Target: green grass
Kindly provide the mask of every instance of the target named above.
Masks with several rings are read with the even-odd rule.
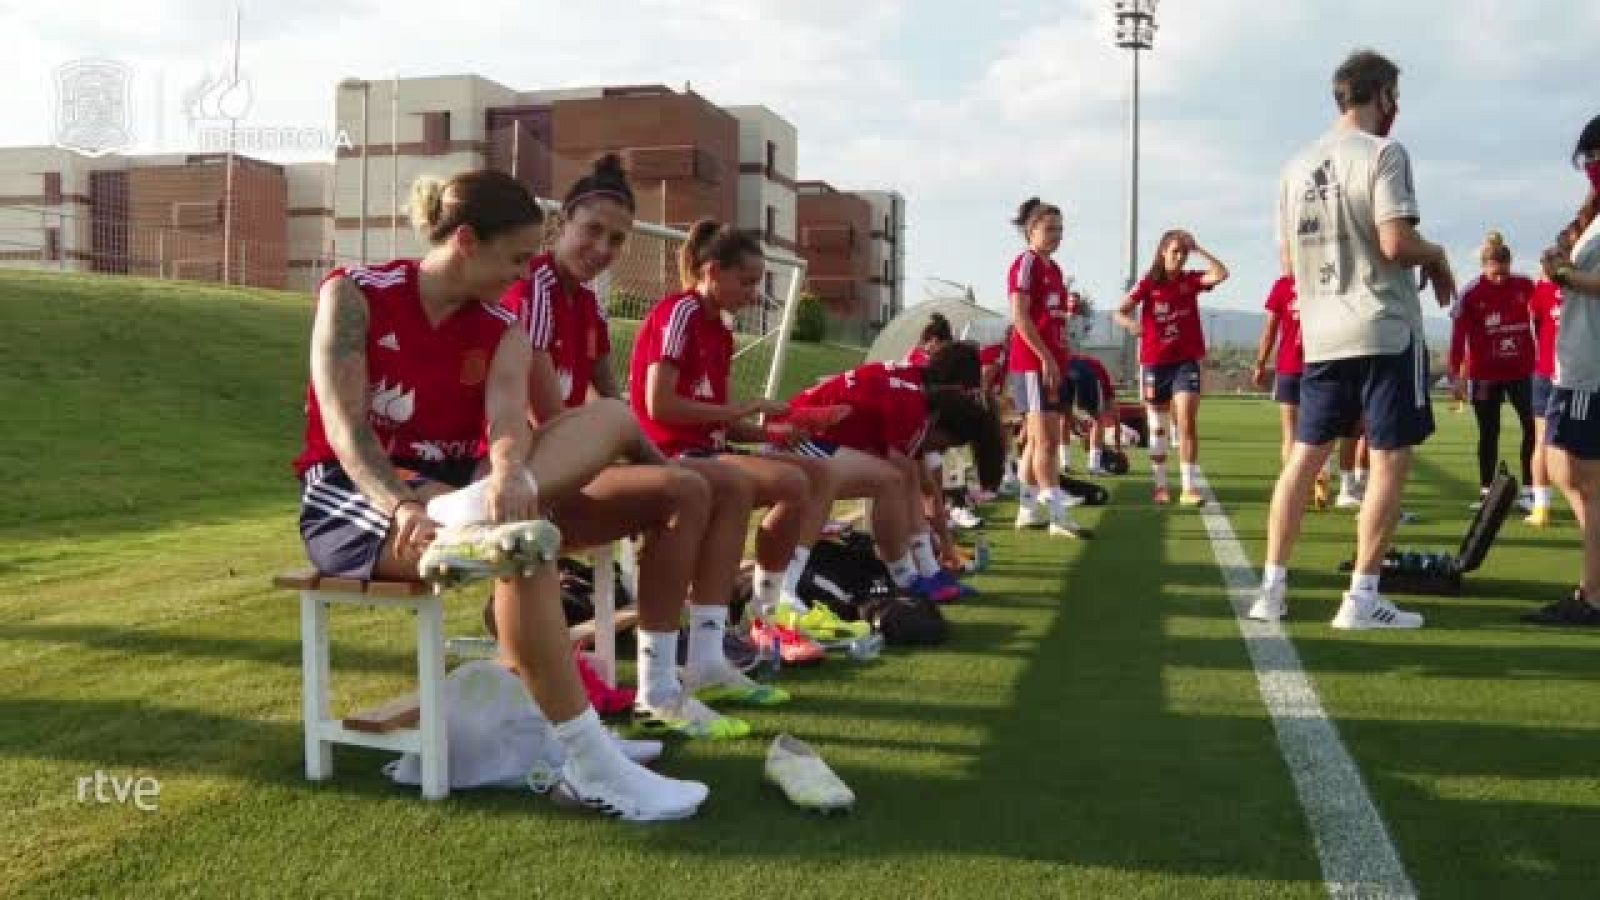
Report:
[[[519,793],[462,793],[436,805],[389,786],[376,771],[385,754],[344,749],[333,781],[316,787],[301,780],[297,617],[293,598],[264,588],[270,573],[299,561],[287,460],[298,444],[307,309],[303,298],[160,283],[0,274],[0,386],[15,478],[0,503],[0,896],[310,895],[727,896],[1307,897],[1324,894],[1315,854],[1196,513],[1148,508],[1141,475],[1119,480],[1114,508],[1083,515],[1101,534],[1082,546],[991,529],[997,565],[976,581],[986,596],[951,610],[955,639],[944,647],[783,675],[796,703],[748,716],[765,735],[786,729],[813,742],[862,798],[854,816],[823,821],[794,812],[760,785],[761,742],[673,747],[665,770],[710,781],[714,797],[697,821],[646,829],[571,814]],[[1510,522],[1467,598],[1401,601],[1428,614],[1429,628],[1417,634],[1340,634],[1326,628],[1343,581],[1332,569],[1349,551],[1350,517],[1332,512],[1313,517],[1295,564],[1292,635],[1424,896],[1592,897],[1600,810],[1598,638],[1522,627],[1514,615],[1563,590],[1577,569],[1572,527],[1539,533]],[[1275,411],[1264,403],[1206,400],[1203,461],[1249,551],[1258,560],[1267,484],[1276,465]],[[335,617],[336,702],[343,708],[387,696],[406,685],[409,624],[401,617],[352,611]],[[1407,501],[1424,519],[1401,534],[1410,546],[1453,546],[1468,518],[1470,424],[1442,412],[1443,432],[1428,448]],[[96,770],[161,779],[160,812],[77,804],[75,780]],[[791,382],[852,359],[836,348],[796,345]],[[477,604],[467,595],[451,608],[452,633],[474,633]]]

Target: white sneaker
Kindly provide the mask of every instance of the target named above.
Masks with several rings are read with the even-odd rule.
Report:
[[[1337,509],[1355,509],[1361,507],[1361,499],[1353,493],[1341,491],[1337,497],[1334,504]]]
[[[1092,536],[1092,532],[1079,524],[1069,515],[1065,515],[1059,518],[1052,519],[1048,526],[1047,533],[1051,536],[1058,536],[1081,540]]]
[[[837,811],[849,811],[853,806],[856,798],[853,792],[827,765],[809,745],[786,734],[776,737],[768,750],[765,768],[765,778],[780,788],[791,802],[800,807],[826,814]]]
[[[1076,495],[1068,491],[1062,490],[1061,493],[1064,498],[1063,506],[1066,508],[1074,508],[1082,505],[1086,502],[1085,498]]]
[[[1332,628],[1344,630],[1393,629],[1415,629],[1423,626],[1425,620],[1421,614],[1400,610],[1387,600],[1376,594],[1358,594],[1346,592],[1343,596],[1343,601],[1336,615],[1331,622]]]
[[[981,527],[984,521],[970,510],[964,507],[953,507],[948,512],[948,516],[952,525],[959,529],[970,530]]]
[[[671,821],[693,817],[710,792],[704,783],[667,778],[628,760],[618,758],[590,765],[607,771],[600,777],[594,777],[570,760],[564,767],[561,780],[554,788],[551,799],[560,804],[591,809],[629,821]]]
[[[1015,523],[1015,529],[1024,530],[1042,527],[1048,523],[1039,506],[1023,506],[1019,507]]]
[[[1287,591],[1287,582],[1282,582],[1269,588],[1264,585],[1259,589],[1257,597],[1247,614],[1248,618],[1260,621],[1277,621],[1287,617],[1286,595]]]

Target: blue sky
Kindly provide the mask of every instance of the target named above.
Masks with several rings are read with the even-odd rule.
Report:
[[[1125,262],[1127,58],[1111,43],[1111,0],[970,3],[857,0],[654,0],[585,4],[490,0],[450,5],[407,0],[246,1],[244,63],[257,93],[249,119],[262,124],[324,126],[331,117],[332,84],[347,74],[376,78],[474,72],[522,89],[604,83],[689,82],[721,104],[764,103],[792,121],[800,131],[800,175],[848,188],[895,188],[908,198],[908,300],[922,296],[921,278],[934,275],[974,284],[981,298],[999,303],[1006,266],[1020,245],[1007,222],[1019,202],[1035,193],[1066,208],[1069,223],[1061,264],[1105,306],[1121,291]],[[1331,123],[1328,76],[1349,49],[1373,46],[1402,65],[1402,113],[1394,135],[1413,151],[1426,234],[1450,247],[1457,270],[1470,274],[1485,230],[1504,230],[1524,268],[1576,206],[1584,183],[1566,161],[1578,129],[1600,109],[1600,80],[1593,70],[1600,4],[1578,0],[1304,0],[1275,4],[1249,0],[1166,0],[1145,81],[1142,259],[1164,227],[1186,226],[1233,268],[1236,277],[1213,301],[1231,308],[1256,308],[1276,271],[1271,222],[1278,167]],[[132,0],[37,7],[7,1],[8,49],[34,90],[11,95],[0,128],[0,145],[50,141],[52,71],[70,59],[107,55],[176,87],[222,68],[232,14],[216,0]]]

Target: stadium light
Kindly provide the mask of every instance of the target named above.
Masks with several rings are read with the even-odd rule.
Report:
[[[1155,19],[1159,0],[1113,0],[1117,46],[1131,51],[1132,60],[1130,102],[1130,181],[1128,199],[1128,240],[1126,290],[1132,289],[1138,278],[1139,164],[1140,156],[1140,52],[1153,49],[1154,38],[1158,27]],[[1124,369],[1132,372],[1133,339],[1130,334],[1124,341]]]

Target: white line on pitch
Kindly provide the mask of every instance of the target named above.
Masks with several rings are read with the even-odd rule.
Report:
[[[1335,898],[1411,898],[1418,896],[1356,765],[1327,715],[1293,645],[1278,622],[1264,623],[1246,617],[1260,583],[1213,491],[1201,473],[1196,484],[1207,500],[1201,512],[1217,564],[1224,577],[1234,614],[1255,670],[1262,698],[1270,714],[1283,757],[1289,769],[1315,843],[1328,893]]]

